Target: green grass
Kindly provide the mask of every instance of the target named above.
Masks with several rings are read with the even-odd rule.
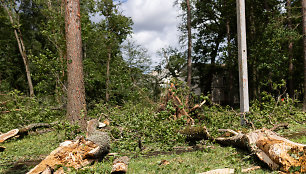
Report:
[[[186,152],[178,154],[170,151],[165,154],[161,153],[151,154],[136,154],[136,152],[124,154],[131,158],[128,173],[159,173],[163,174],[180,173],[198,173],[221,168],[234,168],[238,174],[241,169],[263,164],[253,156],[250,156],[247,152],[231,147],[222,147],[219,145],[209,143],[200,150],[191,152]],[[44,134],[27,136],[22,139],[13,139],[1,145],[7,147],[4,152],[0,153],[0,173],[9,173],[13,174],[24,173],[34,166],[54,149],[57,148],[59,143],[63,141],[64,133],[50,132]],[[103,162],[97,163],[87,169],[78,171],[73,171],[70,173],[110,173],[113,157],[108,157]],[[302,135],[297,137],[292,138],[293,141],[301,143],[306,143],[306,135]],[[295,125],[292,129],[280,131],[285,135],[295,131],[303,130],[302,126],[297,129]],[[273,173],[268,169],[263,168],[250,173]],[[163,160],[169,161],[169,165],[162,165]]]
[[[0,173],[11,173],[13,174],[24,173],[34,166],[38,163],[53,150],[58,147],[59,143],[63,141],[63,137],[62,133],[52,132],[43,134],[26,136],[21,139],[13,139],[0,145],[6,147],[5,151],[0,153]]]

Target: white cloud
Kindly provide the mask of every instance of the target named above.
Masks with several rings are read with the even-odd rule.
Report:
[[[180,20],[177,16],[179,15],[179,11],[178,7],[173,6],[175,0],[128,0],[122,4],[122,8],[123,12],[126,16],[131,17],[134,23],[133,29],[134,33],[132,36],[135,41],[139,44],[148,49],[149,53],[152,57],[152,62],[159,63],[160,59],[156,54],[160,49],[169,46],[178,47],[178,43],[179,33],[177,27],[179,24]]]

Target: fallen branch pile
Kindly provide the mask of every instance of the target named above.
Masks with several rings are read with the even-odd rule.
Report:
[[[164,104],[161,105],[160,110],[164,110],[166,107],[166,106],[170,100],[172,101],[175,108],[176,108],[176,112],[174,116],[173,115],[174,120],[179,119],[183,116],[186,116],[187,118],[187,124],[191,124],[192,126],[194,123],[193,117],[189,116],[204,105],[206,101],[204,100],[201,104],[197,104],[192,108],[188,110],[181,100],[180,99],[176,94],[175,91],[176,89],[173,83],[171,83],[169,90],[168,88],[168,93],[165,98],[164,100]]]

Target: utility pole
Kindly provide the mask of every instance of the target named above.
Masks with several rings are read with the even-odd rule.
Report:
[[[239,76],[239,80],[240,100],[241,122],[242,125],[245,124],[244,115],[245,113],[249,112],[249,101],[248,86],[248,82],[247,61],[247,52],[246,33],[246,29],[245,8],[245,0],[236,0],[237,8],[237,21],[238,41],[238,48]]]

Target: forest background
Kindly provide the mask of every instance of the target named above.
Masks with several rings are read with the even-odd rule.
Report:
[[[178,28],[181,32],[180,42],[183,48],[163,48],[159,52],[164,61],[156,67],[150,66],[150,56],[144,47],[127,38],[132,32],[133,20],[120,12],[120,3],[109,0],[84,0],[80,2],[81,13],[82,49],[87,118],[105,118],[111,120],[114,127],[111,132],[115,138],[123,137],[124,141],[116,142],[113,146],[114,151],[123,149],[133,151],[140,136],[146,144],[153,144],[152,148],[169,149],[182,142],[182,135],[177,135],[177,128],[185,124],[185,120],[175,121],[169,119],[175,112],[175,108],[169,104],[165,110],[160,112],[159,108],[168,89],[161,86],[163,79],[153,75],[152,71],[160,73],[167,69],[167,75],[174,77],[170,80],[177,85],[177,93],[183,101],[189,95],[187,108],[206,99],[207,103],[193,117],[197,124],[203,124],[215,131],[223,127],[240,128],[237,106],[230,100],[223,106],[212,103],[211,99],[213,76],[221,72],[228,78],[228,96],[233,96],[239,84],[238,73],[238,53],[236,5],[234,0],[190,0],[190,10],[191,20],[188,24],[188,7],[185,1],[178,1],[174,4],[180,7],[184,13],[180,16],[181,24]],[[1,123],[0,132],[5,132],[11,129],[38,122],[52,122],[66,119],[67,93],[67,65],[69,61],[66,54],[65,17],[64,0],[21,0],[11,1],[1,0],[0,15],[0,101]],[[305,114],[302,110],[306,108],[304,75],[306,71],[305,63],[302,4],[301,0],[246,0],[246,7],[249,88],[251,107],[248,119],[255,128],[272,127],[277,123],[286,122],[301,125],[305,124]],[[202,96],[191,95],[189,84],[178,80],[178,73],[185,78],[189,74],[184,70],[187,65],[187,58],[190,53],[194,67],[201,64],[199,74],[191,74],[191,77],[199,76],[202,87]],[[65,131],[65,138],[74,138],[78,125],[63,124],[57,128]],[[185,50],[188,40],[188,28],[191,28],[192,51]],[[90,20],[91,14],[101,13],[101,20],[95,24]],[[128,130],[126,134],[122,135],[123,128]],[[191,78],[191,84],[196,82]]]

